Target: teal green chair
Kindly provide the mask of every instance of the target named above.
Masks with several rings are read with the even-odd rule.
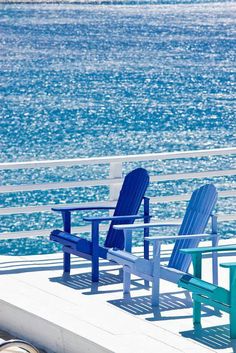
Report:
[[[193,275],[186,274],[182,276],[178,283],[179,286],[193,293],[192,295],[193,299],[193,321],[194,325],[199,325],[201,322],[201,305],[202,303],[210,306],[214,308],[228,313],[230,317],[230,335],[231,339],[236,339],[236,263],[224,263],[219,265],[229,269],[229,289],[226,289],[217,285],[207,282],[201,279],[202,271],[202,255],[207,253],[218,252],[236,251],[236,244],[231,246],[206,247],[191,249],[182,249],[181,252],[192,256],[193,270]]]

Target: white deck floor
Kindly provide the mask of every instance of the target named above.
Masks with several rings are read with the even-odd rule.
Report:
[[[210,308],[204,308],[204,313],[202,321],[202,329],[196,332],[193,328],[191,303],[187,299],[184,291],[176,286],[165,281],[161,281],[161,302],[160,311],[151,307],[150,302],[150,291],[144,290],[143,282],[133,277],[132,288],[132,299],[123,299],[122,290],[122,284],[118,275],[117,267],[111,266],[106,262],[101,262],[101,279],[99,284],[91,285],[90,276],[90,266],[88,262],[74,257],[71,276],[66,279],[62,279],[62,254],[51,255],[15,257],[9,256],[0,256],[0,328],[27,340],[49,352],[60,353],[116,352],[121,353],[162,353],[193,352],[199,353],[216,352],[236,352],[236,348],[229,338],[228,315],[215,316]],[[209,280],[211,270],[210,259],[204,259],[204,278]],[[220,269],[220,284],[227,287],[228,273],[226,269]],[[219,262],[225,262],[230,259],[222,256]]]

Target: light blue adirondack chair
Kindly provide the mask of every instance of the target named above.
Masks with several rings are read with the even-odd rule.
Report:
[[[217,200],[217,193],[214,185],[207,184],[194,191],[189,202],[181,225],[177,236],[158,236],[146,237],[145,241],[153,243],[153,260],[138,257],[131,253],[132,235],[132,230],[143,228],[148,229],[156,227],[171,226],[178,226],[181,224],[177,222],[166,223],[165,222],[145,224],[123,225],[115,226],[116,229],[123,229],[125,236],[125,250],[111,249],[108,252],[107,259],[123,265],[124,275],[124,293],[130,294],[130,278],[131,274],[137,275],[147,281],[152,281],[152,306],[159,306],[159,294],[160,278],[176,283],[188,270],[191,262],[191,256],[181,253],[179,249],[196,247],[202,238],[207,238],[211,237],[213,246],[218,245],[217,224],[216,218],[212,213]],[[160,259],[161,243],[167,240],[176,241],[167,266],[161,266]],[[213,256],[213,280],[216,284],[218,279],[217,268],[217,256]],[[207,234],[204,233],[210,217],[212,217],[212,234]]]
[[[124,180],[116,206],[116,207],[68,207],[58,207],[52,208],[53,211],[60,212],[63,218],[64,230],[53,230],[50,235],[50,240],[57,242],[63,245],[64,259],[64,273],[69,273],[71,268],[70,259],[70,255],[72,254],[92,261],[92,281],[96,283],[99,279],[99,257],[106,259],[108,249],[115,247],[119,249],[124,249],[124,238],[123,231],[114,229],[114,225],[123,224],[132,224],[137,219],[144,219],[144,222],[149,222],[149,199],[144,196],[149,183],[149,177],[147,171],[142,168],[137,168],[129,173]],[[77,235],[71,234],[71,213],[75,211],[96,210],[108,210],[114,208],[114,216],[96,217],[84,217],[85,221],[91,222],[91,240],[85,239]],[[99,223],[111,221],[105,242],[103,246],[99,246]],[[141,204],[144,199],[144,211],[143,215],[138,214]],[[145,257],[148,257],[148,247],[145,243]],[[146,234],[148,234],[146,229]]]

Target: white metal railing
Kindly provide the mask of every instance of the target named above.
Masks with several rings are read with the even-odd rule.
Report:
[[[110,190],[110,203],[112,204],[117,198],[122,180],[122,169],[123,163],[132,162],[178,159],[183,159],[216,156],[225,156],[236,155],[236,147],[228,148],[201,150],[161,153],[119,156],[88,158],[84,158],[57,160],[34,161],[7,163],[0,163],[0,170],[35,169],[44,168],[67,167],[82,165],[109,164],[110,172],[108,179],[87,180],[72,182],[56,182],[35,184],[19,185],[4,185],[0,186],[0,193],[6,193],[21,192],[41,190],[52,190],[70,188],[100,186],[108,186]],[[180,180],[209,178],[227,176],[236,176],[236,169],[228,169],[226,170],[219,170],[169,174],[155,175],[151,177],[151,182],[168,181],[175,181]],[[23,214],[29,214],[39,212],[50,212],[52,207],[56,205],[46,205],[28,206],[0,208],[0,215]],[[28,231],[5,233],[0,233],[0,239],[15,238],[47,234],[51,230],[33,230]],[[164,203],[184,201],[189,199],[190,193],[177,195],[152,197],[150,202],[157,203]],[[236,197],[236,189],[230,189],[219,192],[219,197]],[[223,221],[229,221],[236,220],[236,214],[220,215],[219,219]],[[91,205],[95,203],[101,205],[109,202],[100,202],[85,203]],[[84,231],[88,229],[87,227],[81,227],[80,231]],[[77,206],[80,204],[71,204],[71,206]]]

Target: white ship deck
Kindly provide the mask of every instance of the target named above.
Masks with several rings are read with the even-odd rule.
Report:
[[[205,308],[202,321],[202,330],[194,331],[192,323],[192,313],[191,302],[186,297],[186,293],[175,285],[165,281],[161,281],[161,303],[160,310],[152,308],[150,302],[150,291],[145,290],[142,281],[134,277],[132,284],[132,298],[123,299],[122,284],[118,275],[117,267],[111,265],[107,262],[101,262],[101,278],[100,283],[91,285],[90,276],[90,264],[86,261],[74,257],[71,276],[66,279],[62,279],[62,254],[57,254],[34,256],[0,256],[0,307],[1,329],[9,332],[27,340],[48,352],[60,353],[115,352],[119,353],[158,352],[164,353],[191,352],[201,353],[214,352],[235,352],[236,350],[229,336],[228,314],[215,316],[213,310]],[[210,259],[204,259],[204,278],[209,280],[211,270]],[[228,274],[226,269],[220,268],[220,284],[227,287]],[[226,257],[222,256],[219,262],[227,261]],[[222,243],[232,243],[236,241],[222,241]],[[167,245],[163,252],[168,252]]]
[[[86,353],[101,352],[134,353],[217,352],[236,352],[235,348],[229,338],[228,314],[215,316],[211,309],[204,309],[201,331],[194,331],[192,323],[192,307],[190,299],[183,290],[172,284],[161,280],[161,301],[160,310],[151,308],[150,292],[144,289],[143,282],[134,278],[132,282],[132,299],[123,299],[121,280],[118,275],[117,267],[101,261],[101,282],[97,285],[91,285],[90,263],[75,257],[71,277],[62,279],[62,253],[37,256],[0,256],[0,329],[27,340],[50,353]],[[147,166],[151,177],[151,184],[181,180],[190,181],[185,193],[178,193],[178,187],[163,193],[158,189],[150,198],[151,205],[185,202],[189,200],[192,192],[198,185],[212,180],[218,189],[219,203],[217,214],[218,222],[232,222],[236,220],[235,208],[232,199],[236,197],[235,180],[236,171],[235,164],[236,146],[227,148],[134,155],[38,161],[0,163],[0,170],[9,171],[48,168],[68,168],[76,166],[90,166],[103,165],[110,174],[105,176],[102,171],[95,179],[61,180],[54,182],[49,178],[43,181],[33,179],[31,183],[22,184],[17,181],[14,185],[6,183],[0,186],[0,193],[4,194],[91,187],[106,186],[109,190],[108,199],[99,201],[95,198],[88,202],[70,204],[70,206],[101,206],[109,204],[115,204],[119,193],[127,163],[137,163]],[[45,220],[38,224],[30,221],[30,228],[22,221],[22,231],[12,229],[13,218],[8,229],[0,229],[0,240],[13,239],[51,234],[51,229],[40,229]],[[0,208],[0,216],[21,215],[51,212],[51,208],[56,205],[56,199],[48,204],[31,204],[7,205]],[[228,287],[228,270],[220,268],[220,285]],[[206,258],[203,269],[205,279],[209,280],[211,271],[210,260]],[[171,160],[182,167],[172,174],[166,163]],[[81,224],[79,228],[71,231],[82,233],[90,230],[90,226]],[[183,161],[191,160],[186,168],[182,169]],[[201,166],[201,158],[206,158],[205,169]],[[68,202],[81,202],[79,197]],[[168,252],[168,246],[163,250]],[[223,256],[219,261],[225,261]]]

